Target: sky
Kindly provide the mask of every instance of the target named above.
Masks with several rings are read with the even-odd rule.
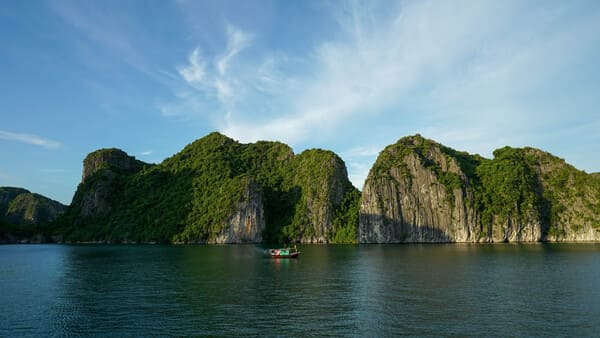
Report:
[[[310,148],[331,149],[345,160],[352,183],[360,189],[380,150],[402,137],[418,133],[451,147],[491,158],[493,150],[507,145],[515,147],[531,146],[548,151],[587,172],[600,172],[600,1],[482,1],[388,1],[211,1],[113,0],[43,1],[4,0],[0,2],[0,186],[19,186],[69,204],[81,179],[82,161],[88,153],[100,148],[117,147],[145,162],[158,163],[214,130],[245,143],[269,139],[288,143],[297,153]]]

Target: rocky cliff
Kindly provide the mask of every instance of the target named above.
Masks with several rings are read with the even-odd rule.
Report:
[[[360,242],[365,243],[432,242],[471,241],[479,241],[481,231],[473,205],[474,192],[469,179],[457,158],[449,154],[451,150],[431,141],[418,136],[403,138],[399,142],[384,149],[371,170],[365,183],[362,195],[358,236]]]
[[[151,165],[138,160],[119,149],[113,148],[109,149],[100,149],[89,154],[83,161],[83,170],[81,183],[73,199],[72,204],[76,204],[78,209],[78,218],[98,217],[109,213],[112,208],[110,200],[113,195],[117,194],[122,178],[139,172],[143,168]]]
[[[568,164],[563,160],[541,150],[530,148],[522,149],[524,155],[532,159],[532,169],[539,181],[538,193],[542,202],[542,219],[544,223],[543,240],[552,241],[600,241],[600,177],[596,174],[587,174]]]
[[[104,149],[91,153],[84,161],[82,181],[68,210],[57,222],[58,232],[71,241],[210,243],[298,242],[307,243],[370,243],[600,241],[600,176],[580,171],[559,158],[537,149],[507,147],[496,150],[492,159],[460,152],[418,135],[403,138],[383,150],[369,173],[362,194],[349,182],[344,162],[333,152],[317,149],[308,150],[296,155],[288,145],[277,142],[240,143],[218,133],[212,133],[187,146],[181,151],[157,165],[146,164],[117,149]]]
[[[69,241],[155,241],[185,243],[247,243],[292,241],[297,242],[354,242],[358,215],[358,193],[348,180],[345,166],[342,160],[332,152],[313,149],[295,156],[290,146],[277,142],[262,142],[242,144],[218,133],[213,133],[188,145],[180,152],[157,165],[151,166],[138,161],[119,150],[103,150],[89,154],[84,163],[82,181],[66,214],[60,221],[62,231]]]
[[[302,152],[294,159],[292,169],[292,185],[300,187],[302,192],[296,215],[297,223],[300,229],[296,238],[291,237],[294,241],[306,243],[329,243],[332,237],[338,230],[334,224],[335,212],[341,205],[346,194],[352,194],[354,189],[348,179],[346,167],[342,159],[332,152],[318,149],[313,149]]]
[[[417,135],[400,139],[396,144],[386,147],[380,154],[369,174],[362,192],[358,241],[364,243],[437,242],[523,242],[546,241],[594,241],[600,239],[600,211],[598,200],[597,178],[579,171],[550,154],[531,148],[516,149],[507,147],[494,152],[495,157],[491,160],[457,151]]]
[[[88,154],[84,160],[83,164],[82,183],[85,183],[87,179],[94,175],[96,173],[103,170],[109,170],[113,172],[128,174],[136,173],[148,164],[138,160],[119,149],[115,148],[110,148],[108,149],[101,149]]]
[[[266,226],[264,214],[264,207],[261,187],[257,184],[253,178],[249,177],[244,185],[243,192],[240,200],[235,205],[232,212],[226,221],[226,225],[216,237],[209,239],[209,243],[224,244],[258,243],[262,241],[262,234]]]

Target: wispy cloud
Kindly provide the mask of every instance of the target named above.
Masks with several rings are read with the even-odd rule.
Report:
[[[343,33],[338,40],[324,42],[315,49],[311,63],[310,76],[300,77],[295,80],[301,85],[285,88],[283,94],[290,103],[286,112],[268,120],[250,121],[237,118],[226,120],[222,128],[224,132],[246,141],[267,138],[281,139],[293,143],[302,142],[317,135],[326,135],[348,121],[366,118],[378,111],[382,111],[397,103],[413,88],[422,84],[425,78],[438,76],[477,51],[478,45],[487,38],[489,18],[508,9],[493,5],[457,6],[453,4],[422,2],[391,8],[391,14],[381,14],[377,8],[366,7],[356,2],[352,2],[334,14]],[[399,110],[398,114],[409,114]]]
[[[378,145],[362,146],[352,148],[342,152],[341,155],[345,161],[348,168],[349,178],[355,186],[361,190],[371,168],[371,165],[375,160],[380,151],[385,147],[385,145],[377,144]]]
[[[153,154],[153,151],[151,150],[148,150],[140,152],[140,156],[148,156]]]
[[[600,12],[571,4],[549,3],[527,3],[519,1],[464,1],[445,2],[425,1],[382,4],[345,1],[331,11],[341,31],[334,39],[320,42],[311,52],[301,56],[302,71],[283,67],[284,53],[265,53],[262,59],[239,60],[235,72],[229,70],[236,55],[245,48],[251,48],[250,39],[228,26],[228,46],[213,63],[212,75],[203,79],[221,104],[221,119],[215,120],[219,130],[237,139],[248,142],[263,139],[279,140],[301,147],[318,139],[327,144],[343,136],[350,151],[343,155],[354,183],[360,186],[376,155],[374,149],[409,133],[417,132],[460,149],[488,154],[496,147],[504,144],[535,143],[550,136],[539,135],[537,131],[557,129],[567,120],[576,118],[569,114],[569,107],[574,108],[573,95],[581,96],[587,106],[600,103],[591,90],[576,95],[563,80],[571,74],[585,75],[577,63],[595,54],[593,47],[600,43]],[[369,130],[369,123],[384,132]],[[597,124],[599,117],[594,117],[588,125]]]
[[[228,43],[226,51],[221,57],[217,59],[216,63],[218,71],[221,76],[225,75],[228,69],[229,64],[234,57],[250,44],[252,38],[251,34],[249,34],[229,24],[228,23],[227,28]]]
[[[188,61],[188,65],[179,67],[178,71],[181,75],[190,85],[194,87],[204,84],[206,72],[205,71],[205,63],[201,59],[199,53],[200,53],[199,48],[195,48],[189,56]]]
[[[218,55],[212,61],[202,58],[200,47],[196,47],[191,53],[188,58],[188,64],[178,67],[178,72],[188,85],[194,89],[210,97],[216,97],[226,110],[231,108],[238,95],[242,95],[241,91],[243,86],[243,80],[237,75],[229,73],[231,65],[237,55],[250,45],[252,39],[252,35],[228,24],[226,27],[227,43],[223,53]]]
[[[171,75],[158,67],[146,50],[157,48],[159,44],[155,36],[147,33],[147,28],[133,15],[124,6],[119,10],[114,10],[119,6],[108,6],[104,4],[93,2],[82,2],[62,0],[48,1],[48,7],[75,30],[86,39],[75,39],[80,62],[91,68],[99,68],[104,72],[118,64],[123,63],[148,77],[157,83],[169,87],[173,82]],[[121,76],[117,71],[113,77]]]
[[[117,54],[120,58],[135,68],[144,72],[148,72],[148,67],[146,66],[142,56],[136,49],[130,36],[130,33],[136,31],[128,24],[129,20],[121,13],[107,11],[107,7],[98,6],[92,3],[76,3],[68,1],[56,0],[49,3],[52,10],[60,17],[75,28],[83,33],[91,40],[105,47],[105,51]]]
[[[56,149],[62,147],[62,143],[60,142],[48,139],[45,139],[39,136],[31,134],[17,133],[10,132],[4,131],[0,131],[0,139],[12,141],[16,141],[34,145],[43,147],[49,149]]]
[[[375,156],[379,154],[383,149],[386,145],[372,145],[368,146],[361,146],[349,149],[350,150],[344,151],[343,155],[349,157],[356,157]]]

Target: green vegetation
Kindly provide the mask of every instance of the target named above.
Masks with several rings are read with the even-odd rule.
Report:
[[[445,187],[449,207],[454,208],[453,192],[461,188],[466,199],[468,189],[472,192],[467,203],[478,214],[483,236],[488,233],[494,233],[494,227],[501,226],[509,220],[518,223],[539,222],[545,235],[555,238],[582,231],[588,226],[600,229],[600,175],[582,172],[567,164],[561,159],[539,150],[531,148],[517,148],[505,147],[494,151],[494,159],[485,159],[479,156],[457,151],[417,135],[400,139],[396,144],[388,146],[379,156],[370,174],[376,179],[383,178],[391,178],[393,169],[409,180],[412,174],[408,169],[407,156],[415,156],[422,166],[434,173],[438,182]],[[457,164],[460,169],[459,173],[448,168],[451,162]]]
[[[480,183],[475,190],[477,194],[476,205],[481,214],[481,218],[485,224],[490,224],[494,221],[494,217],[498,218],[501,223],[506,221],[509,216],[515,216],[517,223],[525,220],[529,212],[533,210],[540,216],[541,201],[538,191],[538,179],[532,168],[534,159],[526,156],[521,149],[507,147],[494,151],[495,159],[482,162],[475,170]]]
[[[218,133],[212,133],[187,146],[179,153],[154,166],[144,165],[136,166],[136,170],[123,171],[118,168],[128,163],[121,161],[115,165],[90,159],[99,169],[81,184],[67,213],[57,224],[57,232],[65,234],[66,240],[77,241],[107,240],[112,241],[151,241],[193,243],[210,241],[225,229],[228,219],[251,185],[258,185],[262,194],[266,226],[262,240],[269,242],[281,242],[298,241],[322,235],[321,227],[334,229],[328,234],[333,242],[350,242],[355,240],[358,220],[358,193],[348,180],[343,161],[332,152],[314,149],[295,156],[289,146],[276,142],[259,142],[251,144],[241,144]],[[94,213],[87,214],[91,202]],[[95,205],[94,198],[104,202]],[[104,153],[103,158],[111,158]]]
[[[85,160],[84,179],[65,215],[52,225],[54,233],[63,235],[67,241],[148,241],[190,243],[208,243],[228,230],[230,219],[248,198],[261,199],[266,224],[261,238],[266,242],[326,241],[332,243],[356,243],[361,193],[348,182],[345,164],[335,153],[313,148],[295,156],[290,147],[278,142],[261,142],[241,144],[218,133],[213,133],[194,142],[161,164],[151,165],[138,161],[118,149],[104,149],[91,153]],[[446,207],[455,208],[455,194],[459,193],[478,221],[482,238],[501,233],[507,224],[542,224],[542,238],[562,238],[594,228],[600,231],[600,175],[582,172],[567,164],[561,159],[536,149],[504,147],[495,151],[493,160],[457,151],[417,135],[403,138],[381,152],[370,173],[370,179],[390,181],[393,186],[412,185],[414,180],[413,165],[415,161],[431,173],[446,195]],[[384,211],[386,196],[377,201]]]
[[[355,188],[351,187],[349,192],[345,195],[341,205],[336,211],[335,217],[333,223],[332,233],[330,237],[332,243],[356,243],[357,239],[357,227],[359,220],[360,198],[361,196],[359,191]]]
[[[457,173],[442,169],[442,165],[434,159],[433,151],[438,151],[441,155],[446,157],[448,163],[454,159],[468,178],[477,179],[476,168],[482,160],[482,157],[470,155],[465,152],[459,152],[450,148],[441,145],[431,140],[424,138],[418,134],[414,136],[401,138],[396,144],[389,146],[381,153],[373,167],[372,172],[379,176],[384,176],[389,177],[390,168],[399,168],[405,178],[411,178],[405,162],[405,158],[410,155],[416,155],[424,167],[434,172],[438,182],[445,187],[447,201],[454,208],[454,191],[457,189],[462,189],[465,184],[464,179]]]
[[[9,187],[0,187],[0,240],[10,237],[18,239],[28,239],[36,235],[46,236],[49,232],[48,224],[64,211],[65,206],[57,202],[38,194],[32,193],[24,189]]]

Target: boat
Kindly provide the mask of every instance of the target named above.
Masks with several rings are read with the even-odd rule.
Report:
[[[268,252],[271,258],[296,258],[301,252],[297,250],[296,246],[292,247],[294,248],[285,248],[273,249],[269,249]]]

